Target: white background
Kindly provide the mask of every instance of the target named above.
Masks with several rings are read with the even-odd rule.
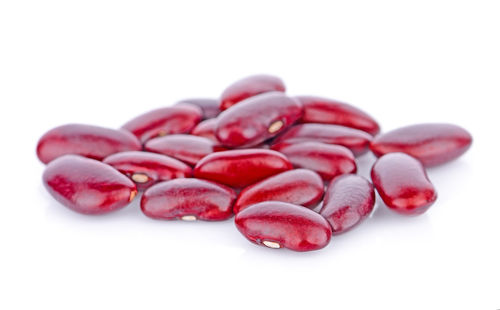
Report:
[[[284,309],[500,309],[500,214],[498,168],[500,81],[500,1],[342,1],[169,1],[0,1],[0,127],[2,164],[0,230],[0,308],[5,309]],[[189,97],[217,97],[230,82],[253,73],[270,73],[283,77],[291,94],[321,95],[350,102],[372,114],[386,130],[419,122],[448,122],[462,125],[475,136],[470,152],[454,162],[428,171],[439,192],[439,199],[425,215],[409,218],[390,213],[379,201],[374,215],[355,230],[333,239],[330,245],[321,251],[306,253],[267,249],[250,244],[236,231],[232,220],[220,223],[157,222],[142,215],[136,203],[118,212],[99,217],[78,215],[55,202],[45,191],[40,180],[44,166],[35,157],[35,143],[43,133],[54,126],[74,122],[117,127],[139,113]],[[366,155],[359,160],[361,174],[366,175],[374,158]]]

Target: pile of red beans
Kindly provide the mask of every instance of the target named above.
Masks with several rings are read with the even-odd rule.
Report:
[[[272,248],[286,248],[297,251],[319,250],[329,244],[332,234],[344,233],[360,223],[374,210],[375,188],[387,207],[403,215],[418,215],[426,211],[437,199],[436,191],[424,168],[445,163],[458,157],[470,147],[472,139],[467,131],[455,125],[435,123],[412,125],[381,134],[379,125],[370,115],[349,104],[325,98],[309,96],[290,97],[285,94],[285,86],[281,79],[267,75],[256,75],[239,80],[225,89],[219,99],[192,99],[145,113],[125,123],[120,130],[87,125],[67,124],[50,130],[40,138],[36,155],[47,165],[43,177],[44,185],[52,196],[64,206],[82,214],[101,214],[120,209],[130,203],[139,191],[143,191],[140,204],[143,214],[155,219],[221,221],[233,217],[237,228],[249,241]],[[371,181],[357,174],[356,157],[370,151],[378,157],[371,171]]]

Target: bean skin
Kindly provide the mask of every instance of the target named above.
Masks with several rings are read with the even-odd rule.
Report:
[[[232,150],[219,152],[211,154],[205,157],[198,162],[194,170],[194,175],[196,178],[207,179],[236,188],[242,188],[257,182],[273,175],[292,169],[292,165],[286,157],[280,153],[271,150],[261,149],[247,149],[243,150]]]
[[[285,155],[296,168],[305,168],[317,172],[325,181],[329,181],[335,177],[342,174],[354,173],[357,171],[357,167],[354,155],[349,149],[343,146],[310,141],[311,142],[302,142],[294,144],[278,143],[271,148]]]
[[[339,234],[347,231],[357,225],[367,217],[373,210],[375,202],[375,194],[373,186],[368,180],[360,176],[352,174],[340,176],[334,179],[327,188],[323,205],[319,213],[326,218],[332,227],[333,234]]]
[[[374,185],[385,204],[391,209],[403,215],[416,215],[424,213],[437,199],[437,193],[426,172],[420,161],[404,153],[389,153],[379,158],[372,167],[371,176]]]
[[[156,109],[141,115],[131,120],[122,126],[122,128],[132,133],[143,143],[153,138],[171,134],[178,134],[189,133],[200,121],[202,117],[202,110],[193,104],[183,103],[175,106]]]
[[[304,110],[304,115],[302,118],[302,122],[307,123],[320,123],[340,125],[361,130],[366,132],[372,135],[376,135],[380,130],[378,123],[369,115],[363,111],[349,104],[334,100],[325,98],[310,96],[298,96],[297,99],[303,104]]]
[[[203,137],[211,140],[219,144],[219,142],[215,136],[215,128],[217,123],[217,119],[215,118],[211,118],[213,119],[208,119],[201,122],[191,131],[191,135],[193,135]]]
[[[220,110],[225,110],[243,100],[263,93],[274,91],[285,92],[285,86],[282,80],[277,77],[269,75],[253,75],[237,81],[226,88],[222,94],[220,100]]]
[[[450,161],[460,156],[468,150],[472,142],[472,137],[466,130],[456,125],[448,124],[431,123],[429,124],[420,124],[402,127],[378,136],[372,141],[370,147],[373,153],[378,157],[391,152],[401,152],[406,153],[420,160],[424,166],[429,167],[439,165]]]
[[[152,218],[159,219],[172,220],[179,219],[187,221],[197,220],[212,221],[218,221],[227,219],[232,216],[232,207],[237,194],[231,188],[209,181],[189,178],[187,179],[177,179],[165,182],[159,183],[148,189],[144,194],[141,200],[141,209],[145,215]]]
[[[222,145],[233,148],[240,147],[249,147],[257,145],[264,141],[277,135],[301,118],[303,111],[302,106],[297,100],[290,98],[279,92],[271,92],[249,98],[241,102],[236,106],[223,112],[219,115],[215,130],[215,134],[217,139]]]
[[[356,157],[367,152],[372,136],[364,131],[338,125],[322,124],[299,124],[292,127],[274,140],[273,146],[279,143],[295,144],[293,143],[312,141],[321,142],[329,144],[336,144],[344,146],[350,149]]]
[[[37,155],[40,161],[46,164],[55,159],[63,155],[72,154],[79,155],[98,160],[101,160],[112,154],[125,151],[136,151],[142,148],[140,143],[135,136],[126,131],[118,130],[96,126],[79,124],[68,124],[54,128],[43,135],[39,140],[37,146]]]
[[[139,190],[144,190],[158,182],[165,181],[177,178],[187,178],[192,176],[192,169],[191,167],[176,159],[163,155],[147,152],[131,151],[133,152],[123,152],[111,155],[104,159],[103,162],[113,167],[134,181]]]
[[[190,99],[186,99],[179,102],[176,104],[182,104],[186,103],[195,105],[199,107],[202,111],[203,117],[201,118],[205,120],[208,119],[216,118],[221,111],[219,107],[220,105],[220,101],[216,99],[200,98],[194,98]]]
[[[173,157],[186,163],[193,166],[200,160],[207,155],[217,151],[226,150],[226,149],[219,146],[214,142],[206,138],[190,135],[182,135],[170,135],[149,140],[144,147],[146,151],[162,154]]]
[[[314,207],[319,203],[323,196],[324,190],[324,185],[320,176],[316,173],[312,171],[304,169],[295,169],[272,176],[245,188],[240,194],[234,206],[233,210],[236,214],[249,206],[260,202],[269,201],[279,201],[286,202],[310,208]]]
[[[318,250],[324,247],[329,243],[332,233],[331,228],[327,221],[322,216],[315,212],[304,207],[282,202],[269,201],[253,205],[239,212],[235,217],[235,224],[238,230],[250,241],[254,243],[272,248],[287,248],[294,251],[309,251]]]
[[[44,185],[50,194],[59,202],[70,209],[83,214],[104,214],[121,208],[125,206],[134,198],[137,193],[136,185],[128,178],[112,167],[99,161],[75,155],[65,155],[56,159],[48,164],[43,174],[43,181]]]

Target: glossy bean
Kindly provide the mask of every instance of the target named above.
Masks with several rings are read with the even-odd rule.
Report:
[[[215,128],[217,123],[217,119],[215,118],[211,118],[213,119],[208,119],[201,122],[191,131],[191,135],[193,135],[203,137],[211,140],[217,143],[219,143],[216,137],[215,136]]]
[[[249,240],[254,243],[272,248],[286,248],[296,251],[307,251],[318,250],[324,247],[329,243],[332,233],[331,228],[327,221],[322,216],[315,212],[304,207],[282,202],[271,201],[269,202],[264,202],[253,205],[243,210],[236,215],[235,222],[237,229]]]
[[[216,145],[216,143],[209,139],[192,135],[182,135],[171,135],[150,140],[146,143],[144,147],[146,151],[162,154],[173,157],[186,163],[194,166],[201,159],[207,155],[217,151],[225,150],[226,149]]]
[[[347,231],[357,225],[371,213],[374,207],[375,201],[375,193],[372,184],[364,178],[357,175],[350,174],[336,177],[327,188],[323,205],[319,213],[326,218],[332,227],[333,234],[339,234]]]
[[[315,207],[322,199],[324,191],[324,185],[320,176],[316,173],[312,171],[304,169],[295,169],[272,176],[245,188],[240,194],[233,208],[234,213],[238,213],[251,205],[261,202],[268,201],[280,201],[311,208]]]
[[[213,221],[224,220],[232,216],[232,207],[237,194],[231,188],[209,181],[190,178],[188,179],[177,179],[157,184],[147,190],[144,194],[141,200],[141,209],[145,215],[152,218],[172,220],[177,219],[188,221],[198,220]]]
[[[224,151],[211,154],[205,157],[199,161],[194,170],[194,177],[211,180],[233,187],[238,188],[244,187],[276,174],[292,169],[292,165],[283,154],[271,150],[261,149],[246,149],[244,150],[236,150]]]
[[[250,97],[260,94],[273,91],[284,92],[285,90],[285,86],[282,80],[277,77],[269,75],[253,75],[237,81],[225,89],[220,98],[220,109],[225,110],[239,102]]]
[[[472,142],[472,137],[466,130],[456,125],[448,124],[431,123],[429,124],[421,124],[408,126],[393,130],[384,134],[378,136],[372,141],[370,146],[373,153],[378,157],[388,153],[397,152],[401,152],[406,153],[420,160],[427,167],[434,166],[448,162],[460,156],[468,150]]]
[[[135,136],[126,131],[118,130],[90,125],[76,124],[67,124],[53,129],[44,134],[39,140],[37,146],[37,155],[40,161],[46,164],[58,157],[68,154],[74,154],[92,158],[97,160],[101,160],[107,156],[119,152],[140,150],[142,146]]]
[[[374,185],[385,204],[391,209],[401,214],[408,215],[415,215],[423,213],[434,203],[437,198],[437,193],[424,168],[420,161],[404,153],[389,153],[379,158],[372,167],[371,176]]]
[[[65,155],[56,159],[48,164],[43,174],[43,181],[44,185],[50,194],[59,202],[70,209],[83,214],[101,214],[110,212],[121,208],[128,204],[135,196],[137,192],[136,185],[128,178],[112,167],[99,161],[75,155]]]
[[[357,169],[355,158],[352,152],[347,148],[343,146],[310,141],[312,142],[302,142],[294,144],[280,143],[271,148],[285,155],[296,168],[303,168],[315,171],[326,181],[328,181],[341,174],[355,173]]]
[[[131,180],[135,182],[139,190],[144,190],[149,187],[158,182],[165,181],[177,178],[186,178],[192,176],[192,168],[180,161],[170,157],[158,154],[147,152],[132,151],[114,154],[105,158],[103,162],[113,167],[130,178]]]
[[[302,116],[303,110],[301,104],[296,100],[288,97],[282,93],[276,92],[271,92],[249,98],[241,102],[236,106],[221,113],[218,118],[215,131],[216,138],[222,145],[230,147],[245,147],[254,146],[268,139],[277,135],[297,121]]]
[[[340,125],[357,129],[367,132],[372,135],[376,135],[380,130],[378,123],[369,115],[363,111],[349,104],[338,101],[325,98],[310,96],[298,96],[297,99],[303,104],[304,110],[304,114],[302,118],[302,122],[307,123],[322,123]]]
[[[299,124],[292,127],[277,138],[275,139],[274,144],[283,143],[292,144],[300,142],[311,141],[321,142],[329,144],[336,144],[344,146],[350,149],[356,157],[368,151],[369,144],[372,139],[371,135],[363,131],[343,126],[326,124]]]
[[[170,134],[176,134],[189,133],[200,121],[202,117],[202,110],[193,104],[183,103],[175,106],[156,109],[141,115],[131,120],[122,126],[122,128],[131,132],[143,143],[153,138]]]
[[[218,115],[221,111],[219,107],[220,105],[220,101],[216,99],[200,98],[192,98],[190,99],[186,99],[179,102],[176,104],[182,104],[187,103],[195,105],[199,107],[202,111],[203,117],[201,118],[206,119],[211,119],[217,117]]]

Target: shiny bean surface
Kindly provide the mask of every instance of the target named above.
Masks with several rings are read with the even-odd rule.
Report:
[[[75,155],[65,155],[56,159],[48,164],[43,174],[43,181],[44,185],[50,194],[59,202],[70,209],[77,212],[85,214],[101,214],[110,212],[121,208],[125,206],[134,198],[137,193],[136,185],[128,178],[112,167],[99,161]]]
[[[39,140],[37,146],[37,155],[41,162],[48,163],[58,157],[68,154],[74,154],[100,160],[112,154],[125,151],[136,151],[142,148],[140,143],[135,136],[126,131],[107,128],[97,126],[78,124],[68,124],[54,128],[43,135]]]

